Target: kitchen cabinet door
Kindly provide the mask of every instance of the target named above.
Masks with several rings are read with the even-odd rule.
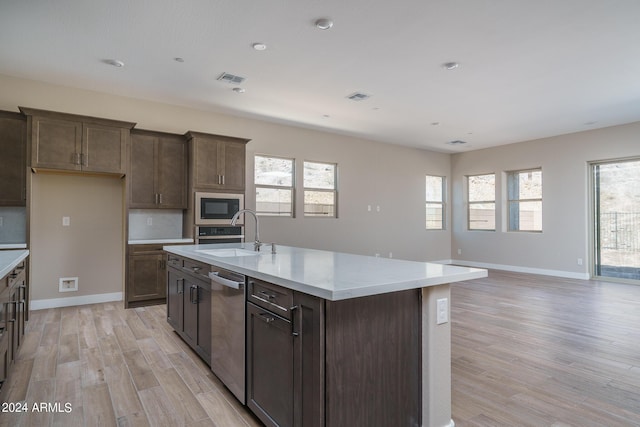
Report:
[[[26,119],[21,115],[16,113],[4,112],[0,112],[0,152],[2,155],[0,158],[0,206],[24,206],[26,202]]]
[[[158,253],[129,255],[129,279],[127,289],[127,300],[129,303],[139,301],[162,300],[166,299],[166,288],[165,284],[166,272],[164,257],[162,253]]]
[[[129,174],[129,208],[144,208],[187,209],[187,147],[184,137],[177,135],[145,131],[138,131],[131,134],[131,162]]]
[[[155,185],[156,178],[155,157],[157,138],[152,135],[132,133],[131,137],[130,152],[130,169],[128,174],[129,190],[129,208],[157,208],[157,199]]]
[[[159,138],[157,149],[156,173],[157,179],[158,207],[166,209],[187,209],[187,147],[186,142],[182,136],[166,136]]]
[[[82,170],[88,172],[125,174],[126,162],[126,151],[129,134],[129,129],[114,126],[90,123],[83,123],[83,133],[81,155]]]
[[[169,267],[167,271],[167,322],[178,332],[182,332],[183,328],[183,311],[184,299],[185,279],[183,274],[175,268]]]
[[[294,339],[290,322],[270,312],[251,303],[247,303],[247,405],[266,426],[273,427],[289,427],[294,426]]]
[[[31,118],[31,139],[32,137],[31,167],[38,168],[67,170],[82,171],[80,155],[82,148],[82,122],[58,119],[49,117],[39,117],[35,116]]]
[[[186,276],[185,282],[184,307],[183,339],[195,350],[206,363],[210,365],[211,359],[211,290],[208,284],[199,280]]]
[[[191,158],[191,169],[193,188],[197,190],[214,190],[245,191],[245,170],[246,144],[248,140],[244,139],[193,132],[188,132],[187,136],[190,142]]]
[[[198,324],[196,342],[196,352],[204,359],[206,363],[210,365],[211,361],[211,291],[210,287],[198,286],[197,297]]]

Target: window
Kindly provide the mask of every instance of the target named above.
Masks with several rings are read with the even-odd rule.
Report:
[[[293,216],[294,178],[294,161],[293,159],[255,155],[255,161],[254,174],[256,193],[256,211],[259,215],[272,216]]]
[[[542,231],[542,173],[541,169],[532,169],[530,170],[507,172],[507,179],[508,209],[508,231]]]
[[[337,192],[336,179],[337,165],[328,163],[309,162],[305,160],[304,165],[304,215],[310,217],[336,217],[336,196]]]
[[[468,202],[468,230],[495,230],[495,174],[484,174],[486,175],[467,176]]]
[[[443,230],[445,227],[445,198],[446,190],[444,177],[426,175],[426,230]]]

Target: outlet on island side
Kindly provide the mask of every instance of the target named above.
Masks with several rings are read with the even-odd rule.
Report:
[[[436,324],[443,324],[448,322],[448,298],[441,298],[436,300]]]

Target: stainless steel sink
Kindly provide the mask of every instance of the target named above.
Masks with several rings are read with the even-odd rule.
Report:
[[[255,256],[260,254],[260,252],[241,249],[231,248],[227,248],[225,249],[211,249],[195,250],[198,252],[209,255],[217,257],[236,257],[251,256]]]

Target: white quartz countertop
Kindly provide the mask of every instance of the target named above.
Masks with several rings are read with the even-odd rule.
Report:
[[[5,277],[8,274],[22,261],[29,255],[29,250],[0,250],[0,279]]]
[[[129,240],[127,244],[161,244],[190,243],[194,243],[194,239],[190,238],[166,238],[164,239],[139,239]]]
[[[253,243],[164,246],[164,250],[170,253],[220,267],[322,298],[333,301],[437,285],[486,277],[488,272],[483,269],[383,258],[277,245],[275,256],[271,254],[271,245],[264,245],[258,255],[238,256],[215,256],[203,251],[239,248],[253,252]]]

